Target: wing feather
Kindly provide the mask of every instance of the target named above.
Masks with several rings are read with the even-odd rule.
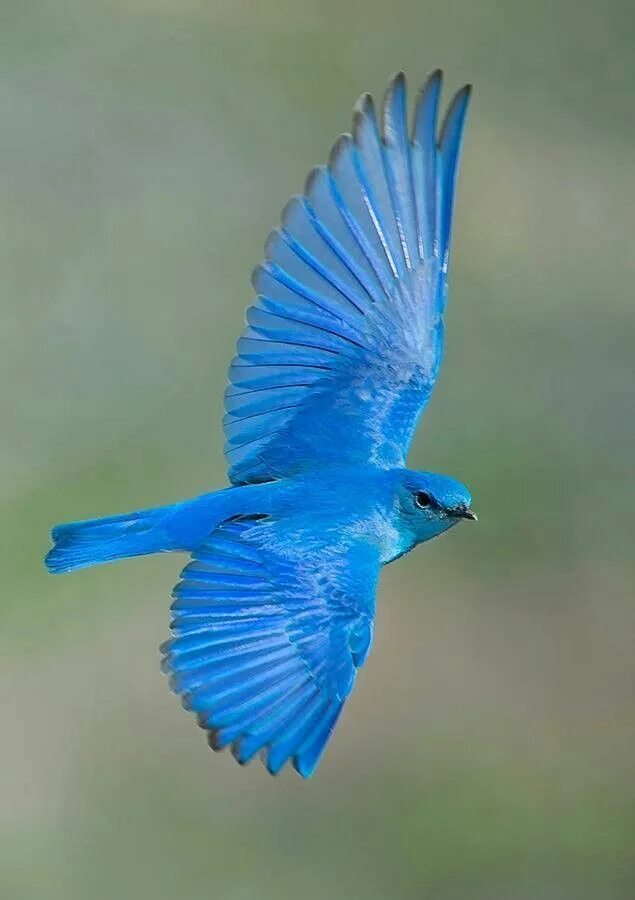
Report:
[[[378,554],[364,543],[323,547],[319,554],[307,558],[297,541],[291,541],[285,530],[289,523],[264,519],[244,518],[225,522],[194,552],[173,592],[172,639],[163,644],[162,668],[186,709],[196,714],[200,726],[208,732],[210,746],[217,751],[229,746],[239,763],[247,763],[261,751],[266,751],[266,765],[274,775],[290,760],[302,776],[312,774],[355,681],[356,669],[361,666],[370,648],[376,583],[379,570]]]
[[[437,137],[441,73],[436,70],[419,93],[410,136],[408,126],[406,83],[402,72],[391,81],[384,100],[380,132],[372,99],[365,94],[355,106],[352,135],[342,135],[332,149],[328,164],[311,171],[302,196],[292,198],[283,212],[281,227],[271,232],[265,247],[266,261],[256,268],[252,281],[259,298],[247,313],[247,325],[230,368],[224,424],[230,480],[237,485],[296,474],[314,465],[368,461],[384,467],[403,465],[416,424],[435,384],[443,350],[443,323],[450,236],[459,153],[469,95],[467,86],[452,99]]]

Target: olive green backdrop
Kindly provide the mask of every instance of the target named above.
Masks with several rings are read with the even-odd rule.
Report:
[[[635,894],[634,427],[635,337],[635,17],[632,2],[449,0],[251,0],[4,0],[0,5],[0,465],[2,588],[0,603],[0,896],[5,900],[544,900],[630,900]],[[157,645],[167,636],[169,592],[182,563],[178,558],[143,559],[56,579],[40,566],[52,523],[163,503],[225,484],[220,422],[225,371],[250,298],[249,273],[284,203],[349,123],[352,103],[364,89],[379,95],[393,70],[404,67],[413,88],[437,65],[445,68],[449,87],[475,82],[459,189],[445,368],[411,454],[411,465],[448,472],[470,484],[481,520],[412,553],[381,578],[376,646],[315,779],[305,784],[290,771],[273,781],[258,764],[241,771],[228,755],[212,755],[159,674]]]

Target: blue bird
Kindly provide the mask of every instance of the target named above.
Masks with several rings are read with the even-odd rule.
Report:
[[[302,195],[292,198],[266,244],[266,259],[253,273],[256,302],[247,310],[247,323],[229,370],[224,422],[230,487],[167,506],[54,527],[46,567],[55,574],[114,560],[169,550],[191,554],[173,592],[171,638],[162,646],[162,667],[186,709],[194,713],[215,751],[229,746],[241,765],[259,755],[274,775],[289,761],[304,778],[312,775],[371,647],[378,577],[383,566],[465,519],[475,520],[469,490],[451,477],[405,468],[409,444],[436,381],[443,351],[449,247],[458,159],[470,88],[459,89],[437,129],[441,73],[435,70],[419,93],[411,133],[408,128],[405,76],[401,72],[389,83],[379,126],[371,97],[364,94],[354,109],[352,132],[337,139],[327,165],[312,170]]]

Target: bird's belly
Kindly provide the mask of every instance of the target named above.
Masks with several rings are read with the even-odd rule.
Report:
[[[383,510],[376,510],[369,517],[365,518],[354,527],[359,535],[379,546],[380,550],[380,560],[382,564],[386,564],[403,555],[413,548],[415,542],[412,535],[399,529]]]

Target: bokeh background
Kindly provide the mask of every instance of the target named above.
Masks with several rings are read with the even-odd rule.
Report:
[[[15,3],[0,4],[0,465],[2,584],[0,604],[0,896],[5,900],[285,900],[631,900],[635,895],[634,419],[635,340],[635,20],[632,1],[363,0],[37,0]],[[178,558],[141,559],[61,578],[48,577],[40,564],[51,524],[174,500],[225,484],[220,422],[225,371],[251,295],[248,276],[284,203],[349,123],[352,103],[364,89],[379,95],[393,71],[404,67],[414,88],[436,66],[445,67],[449,88],[476,83],[461,172],[453,256],[446,365],[410,457],[413,466],[452,473],[471,485],[481,521],[418,550],[382,576],[375,649],[315,779],[304,784],[292,771],[273,781],[258,764],[242,771],[228,755],[213,756],[159,675],[157,646],[167,635],[169,591],[182,564]]]

